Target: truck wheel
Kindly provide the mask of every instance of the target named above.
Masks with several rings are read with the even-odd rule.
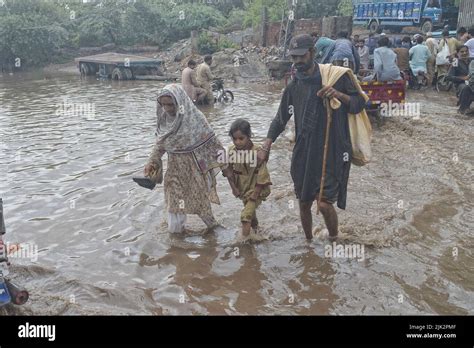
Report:
[[[379,27],[379,25],[377,21],[375,20],[373,20],[369,25],[368,29],[370,30],[370,33],[375,33]]]
[[[123,79],[128,80],[132,80],[133,78],[133,74],[131,69],[130,68],[126,68],[124,69],[123,70],[123,74],[125,78]]]
[[[424,22],[421,29],[424,35],[425,33],[425,36],[428,32],[432,32],[433,28],[433,23],[429,20],[428,20]]]
[[[111,76],[113,80],[124,80],[125,78],[123,70],[117,67],[113,69]]]
[[[81,63],[80,66],[80,72],[82,76],[86,76],[90,75],[89,65],[85,63]]]
[[[89,71],[89,75],[95,76],[97,72],[97,66],[94,64],[87,64]]]

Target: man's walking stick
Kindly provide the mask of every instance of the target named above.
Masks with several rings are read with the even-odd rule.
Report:
[[[330,129],[331,125],[332,117],[332,110],[330,106],[330,99],[325,98],[324,102],[327,112],[327,123],[325,137],[324,152],[323,156],[322,173],[321,179],[320,186],[319,198],[317,204],[317,216],[320,211],[320,204],[322,200],[323,196],[325,180],[326,172],[327,157],[329,144]]]

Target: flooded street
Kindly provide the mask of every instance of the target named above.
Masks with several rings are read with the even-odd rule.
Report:
[[[375,129],[373,143],[374,161],[363,168],[352,166],[346,211],[338,210],[342,243],[364,245],[363,258],[337,258],[325,256],[326,242],[315,240],[308,245],[301,228],[298,209],[289,172],[292,146],[290,134],[280,137],[273,148],[269,164],[273,185],[272,194],[257,212],[262,227],[270,236],[269,240],[253,245],[235,245],[235,238],[240,225],[241,202],[233,197],[226,180],[220,174],[218,189],[222,205],[213,207],[216,218],[227,228],[226,232],[203,234],[205,226],[196,216],[188,220],[188,227],[195,232],[182,237],[169,236],[164,221],[162,185],[152,192],[139,187],[131,179],[141,174],[155,139],[155,96],[164,84],[152,81],[99,81],[66,75],[48,76],[26,74],[0,76],[0,195],[3,199],[7,231],[6,241],[35,245],[38,249],[37,259],[12,258],[12,279],[30,290],[30,301],[24,306],[0,310],[1,314],[63,315],[130,314],[134,315],[189,314],[209,315],[228,314],[290,315],[363,314],[474,314],[474,263],[473,120],[456,115],[455,98],[448,93],[410,92],[409,102],[421,102],[421,119],[390,118],[381,129]],[[235,118],[245,117],[251,122],[257,143],[263,140],[278,107],[283,85],[226,85],[236,94],[234,104],[205,110],[206,116],[224,145],[229,145],[228,128]],[[94,105],[96,115],[69,115],[58,111],[66,103]],[[314,218],[315,228],[324,229],[322,216]]]

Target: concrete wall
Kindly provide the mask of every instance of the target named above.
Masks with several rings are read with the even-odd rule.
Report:
[[[296,21],[294,35],[306,34],[310,34],[313,32],[317,32],[321,35],[322,27],[322,18],[317,18],[319,19],[300,19]]]
[[[474,26],[474,1],[472,0],[461,0],[460,6],[459,9],[458,28],[463,27],[467,28],[468,29],[472,26]]]
[[[347,31],[351,36],[352,32],[352,16],[347,17],[339,16],[333,16],[331,17],[324,17],[322,21],[322,29],[320,32],[322,36],[335,38],[337,34],[342,31]]]

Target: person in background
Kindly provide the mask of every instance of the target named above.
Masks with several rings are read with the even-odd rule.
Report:
[[[427,36],[426,45],[431,53],[431,57],[429,59],[427,63],[428,77],[428,83],[429,85],[433,85],[435,76],[436,68],[436,56],[438,52],[438,44],[437,40],[433,38],[432,32],[428,32],[426,36]]]
[[[397,43],[397,48],[394,48],[393,50],[397,56],[397,65],[400,71],[405,73],[409,72],[410,68],[409,61],[409,56],[410,42],[409,44],[410,40],[408,37],[408,41],[399,40]]]
[[[370,33],[368,38],[366,40],[366,45],[369,49],[369,55],[373,55],[374,53],[374,51],[377,47],[377,41],[375,38],[373,33]]]
[[[395,45],[394,40],[392,38],[388,37],[386,33],[382,32],[379,37],[379,41],[381,37],[387,37],[389,41],[388,46],[389,48],[393,48]],[[378,41],[377,42],[378,44]]]
[[[359,40],[356,45],[357,49],[358,49],[358,53],[360,57],[360,68],[363,69],[369,69],[370,58],[369,53],[369,48],[365,45],[365,41],[363,40]]]
[[[312,32],[311,35],[312,39],[313,37],[314,43],[315,45],[318,40],[319,38],[320,37],[318,32],[314,31],[316,32]]]
[[[468,47],[469,51],[469,54],[470,58],[474,58],[474,27],[471,27],[468,32],[466,37],[467,39],[466,43],[464,44]]]
[[[389,48],[390,41],[387,36],[382,36],[378,43],[379,47],[374,52],[374,70],[378,81],[388,81],[401,80],[400,70],[397,65],[397,55],[393,50]]]
[[[409,52],[410,62],[410,67],[414,75],[421,79],[424,75],[426,78],[427,70],[427,63],[431,55],[431,54],[427,46],[423,44],[423,38],[421,35],[416,38],[417,45],[411,48]]]
[[[212,56],[207,54],[204,58],[204,62],[198,66],[197,71],[197,81],[202,89],[203,88],[206,92],[205,100],[208,104],[213,105],[214,103],[214,98],[211,83],[214,78],[210,67],[212,63]]]
[[[360,36],[356,34],[355,36],[354,34],[352,41],[354,45],[357,45],[360,40]]]
[[[408,50],[412,48],[413,46],[411,40],[409,36],[406,36],[402,38],[402,47],[407,48]]]
[[[472,117],[474,113],[470,106],[474,100],[474,60],[471,61],[469,68],[469,78],[466,84],[467,88],[463,88],[459,96],[459,100],[458,102],[459,108],[458,112],[462,114],[471,116]]]
[[[351,41],[348,38],[348,32],[343,31],[338,33],[338,37],[334,44],[329,48],[326,54],[322,59],[322,63],[325,64],[330,63],[334,65],[349,68],[356,74],[360,71],[360,58],[358,53]]]
[[[382,27],[378,27],[376,31],[376,35],[373,37],[375,38],[377,43],[380,38],[380,36],[385,35],[384,31],[383,33],[383,29]]]
[[[449,30],[444,30],[442,33],[442,38],[440,41],[438,48],[438,54],[443,52],[445,46],[448,46],[449,54],[448,59],[451,64],[456,56],[457,51],[463,44],[455,38],[450,36]],[[449,63],[444,65],[437,65],[438,76],[443,75],[448,73],[449,69]]]
[[[459,113],[465,114],[469,108],[471,102],[466,102],[471,99],[467,97],[471,95],[472,91],[470,86],[465,82],[470,80],[470,65],[473,60],[469,56],[469,49],[467,46],[463,46],[458,49],[458,58],[449,70],[447,79],[452,82],[453,82],[456,88],[457,92],[458,99]]]
[[[459,42],[465,43],[467,42],[469,38],[468,37],[468,32],[465,27],[461,27],[457,32],[457,37]]]
[[[412,37],[411,42],[412,47],[416,46],[417,42],[417,38],[422,35],[419,34],[416,34]]]
[[[378,81],[383,82],[401,80],[401,74],[396,62],[397,56],[393,50],[388,47],[389,43],[389,40],[387,36],[381,36],[378,43],[379,47],[374,52],[374,75],[373,75],[363,80],[366,80],[364,81],[376,79]]]
[[[316,54],[316,58],[315,58],[318,63],[320,63],[325,56],[327,52],[335,42],[335,41],[329,38],[325,37],[320,37],[322,38],[319,38],[315,45]]]
[[[439,46],[439,50],[437,51],[441,52],[443,49],[445,45],[447,45],[449,49],[450,59],[451,61],[455,58],[457,51],[464,44],[457,39],[453,37],[450,37],[450,34],[448,30],[444,30],[442,33],[442,38],[440,41]]]
[[[204,89],[200,87],[199,83],[197,82],[195,69],[197,65],[195,61],[191,59],[188,63],[186,68],[182,71],[182,85],[187,94],[191,99],[195,103],[199,103],[203,101],[206,97],[207,93]]]

